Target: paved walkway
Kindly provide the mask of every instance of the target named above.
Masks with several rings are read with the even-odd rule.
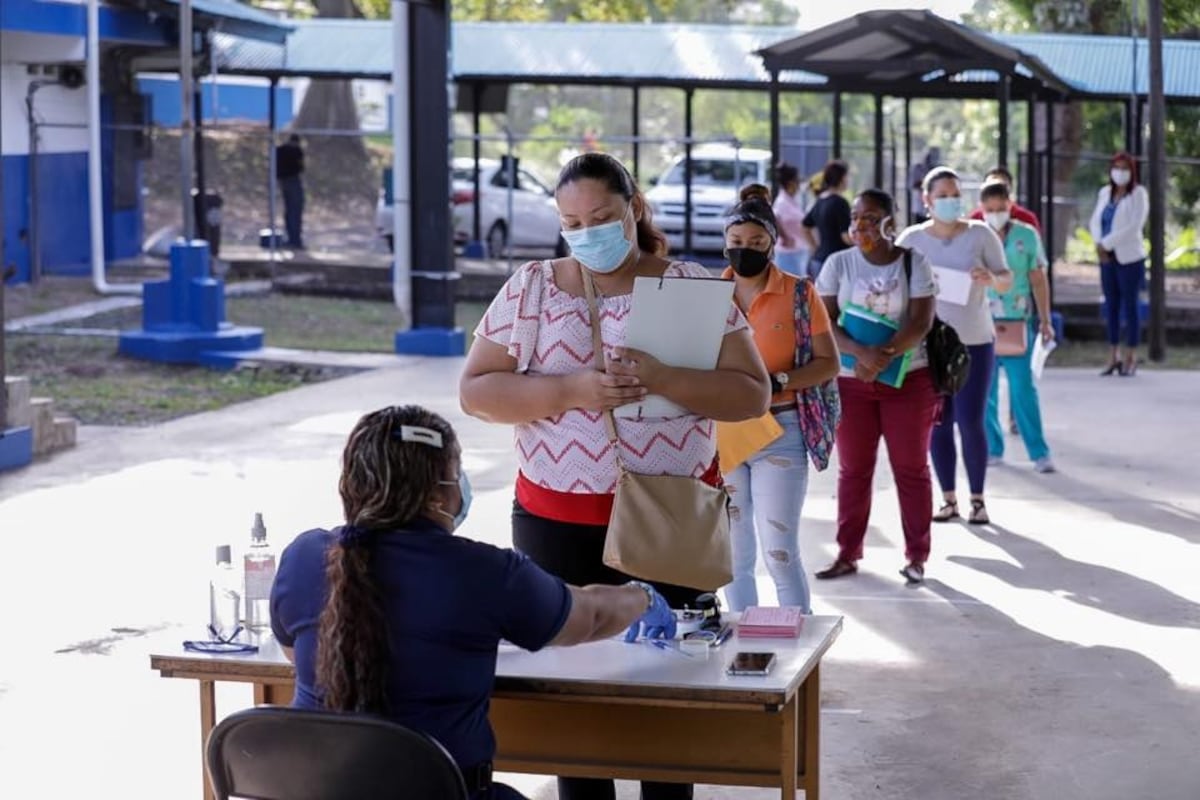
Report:
[[[1036,476],[1013,441],[1009,463],[988,476],[992,527],[938,526],[925,588],[907,590],[898,574],[902,543],[890,476],[881,468],[867,556],[857,577],[815,585],[814,609],[846,616],[845,633],[832,650],[824,674],[823,796],[839,800],[1019,798],[1023,800],[1194,800],[1200,796],[1200,764],[1194,755],[1200,716],[1200,492],[1191,467],[1200,433],[1200,373],[1144,372],[1135,379],[1101,379],[1089,371],[1050,369],[1043,385],[1050,438],[1061,473]],[[389,403],[421,402],[450,417],[461,433],[478,498],[463,534],[506,544],[514,464],[510,430],[462,417],[455,394],[461,360],[407,360],[392,366],[144,429],[83,428],[79,447],[0,478],[0,606],[6,610],[0,658],[0,797],[199,798],[196,686],[150,673],[147,653],[198,634],[207,617],[207,572],[215,543],[246,544],[254,511],[263,511],[273,543],[282,545],[307,526],[338,522],[336,481],[343,438],[361,413]],[[834,470],[813,475],[804,512],[803,555],[811,572],[833,556]],[[700,787],[697,799],[767,800],[777,793]],[[513,781],[537,800],[554,798],[551,780],[518,775]],[[222,714],[251,703],[249,690],[234,686],[217,693]],[[637,797],[632,784],[622,783],[621,800]],[[759,578],[765,599],[773,597],[766,575]]]

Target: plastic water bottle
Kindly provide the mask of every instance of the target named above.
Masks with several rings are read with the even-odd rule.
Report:
[[[267,533],[261,513],[256,513],[251,532],[251,544],[244,557],[245,601],[245,614],[246,626],[253,631],[261,631],[269,628],[270,624],[269,603],[271,590],[276,572],[276,556],[267,541]]]
[[[238,632],[241,603],[240,580],[232,565],[231,548],[228,544],[216,547],[216,565],[210,578],[210,633],[216,640],[227,641]]]

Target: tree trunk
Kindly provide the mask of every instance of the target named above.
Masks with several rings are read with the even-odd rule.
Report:
[[[292,123],[294,129],[305,131],[325,130],[336,131],[359,131],[360,125],[351,82],[346,80],[313,80],[310,84],[299,111]],[[358,154],[365,162],[367,154],[360,136],[332,136],[317,138],[309,136],[308,148],[320,150],[333,147],[345,155]],[[359,18],[363,16],[352,0],[313,0],[319,17],[330,18]]]
[[[1065,252],[1066,243],[1081,223],[1081,215],[1091,211],[1078,208],[1071,202],[1056,202],[1056,198],[1071,198],[1073,190],[1072,179],[1078,164],[1083,131],[1083,116],[1081,104],[1074,102],[1054,104],[1054,141],[1046,142],[1045,106],[1039,102],[1036,109],[1036,133],[1035,152],[1042,153],[1049,151],[1053,153],[1053,175],[1049,177],[1049,185],[1042,185],[1047,197],[1047,205],[1043,214],[1054,213],[1054,241],[1049,243],[1051,259]]]

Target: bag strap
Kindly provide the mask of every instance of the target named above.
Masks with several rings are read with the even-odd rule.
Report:
[[[808,289],[812,279],[806,275],[796,280],[794,298],[794,326],[796,337],[794,352],[794,367],[801,367],[808,363],[812,358],[811,323],[811,312]]]
[[[597,305],[596,292],[593,279],[590,273],[580,265],[580,273],[589,309],[589,316],[594,352],[594,368],[601,372],[605,371],[605,359],[602,340],[600,319]],[[606,409],[603,414],[606,429],[610,441],[614,446],[618,463],[623,468],[620,455],[620,444],[615,422],[615,418],[611,409]]]

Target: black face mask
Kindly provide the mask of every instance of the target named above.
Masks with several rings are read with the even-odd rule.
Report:
[[[759,275],[766,269],[770,262],[768,252],[751,248],[726,248],[725,254],[733,270],[740,276],[749,278]]]

